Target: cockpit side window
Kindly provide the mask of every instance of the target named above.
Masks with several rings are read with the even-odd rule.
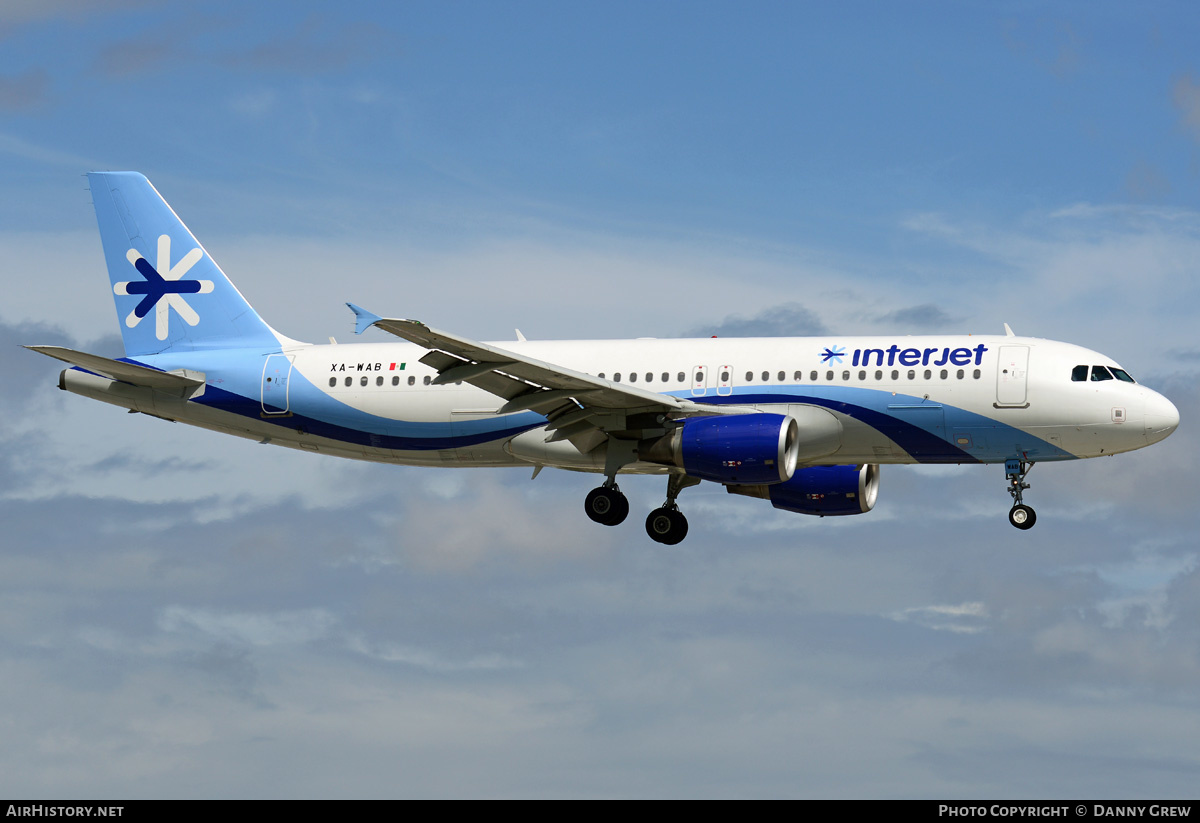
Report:
[[[1121,369],[1113,367],[1111,371],[1119,381],[1131,383],[1137,382],[1125,371]]]
[[[1071,380],[1074,382],[1086,382],[1088,378],[1089,367],[1086,365],[1079,365],[1074,367],[1071,373]]]
[[[1093,366],[1091,373],[1091,381],[1095,382],[1115,379],[1106,367],[1102,366]]]

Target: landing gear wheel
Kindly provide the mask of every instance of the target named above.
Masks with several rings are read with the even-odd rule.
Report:
[[[617,488],[602,486],[590,491],[585,500],[585,510],[589,518],[595,522],[610,526],[618,525],[626,519],[629,511],[628,499]]]
[[[657,542],[668,545],[675,545],[682,541],[688,533],[688,524],[685,516],[676,509],[658,508],[650,513],[646,521],[646,529],[649,536]]]
[[[1013,500],[1013,506],[1009,513],[1009,521],[1016,528],[1026,530],[1032,528],[1036,521],[1036,515],[1033,509],[1023,503],[1023,492],[1031,487],[1025,481],[1025,477],[1033,467],[1034,463],[1018,458],[1010,458],[1005,461],[1005,471],[1009,486],[1008,490]]]
[[[1030,507],[1023,504],[1017,504],[1009,511],[1009,519],[1011,524],[1017,528],[1027,530],[1033,527],[1036,521],[1036,512]]]

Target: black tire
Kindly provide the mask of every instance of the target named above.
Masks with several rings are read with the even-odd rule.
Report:
[[[682,541],[688,533],[688,524],[685,516],[677,510],[660,508],[651,512],[646,521],[646,530],[648,535],[657,542],[667,545],[675,545]]]
[[[1009,511],[1009,520],[1012,525],[1018,529],[1027,530],[1033,527],[1036,522],[1036,512],[1030,507],[1021,503],[1021,505],[1016,505]]]
[[[629,507],[628,500],[620,491],[602,486],[592,490],[585,499],[585,511],[590,519],[598,523],[609,526],[614,526],[624,521],[628,515]]]

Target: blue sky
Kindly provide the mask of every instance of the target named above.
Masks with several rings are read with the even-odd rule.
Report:
[[[1196,441],[1200,227],[1200,18],[1188,4],[785,3],[88,3],[60,1],[0,5],[0,363],[0,514],[0,791],[13,796],[1193,796],[1200,765],[1194,742],[1200,662]],[[1184,424],[1165,445],[1110,460],[1039,466],[1030,477],[1039,526],[1025,534],[1008,527],[1001,469],[884,467],[879,507],[867,516],[825,521],[786,514],[705,486],[684,493],[690,538],[669,551],[645,539],[640,516],[662,498],[661,480],[629,480],[633,512],[625,527],[602,530],[582,515],[585,475],[409,469],[321,460],[147,419],[55,391],[56,366],[17,346],[49,342],[120,353],[84,171],[131,168],[147,174],[268,322],[300,340],[351,339],[346,301],[487,339],[704,334],[996,332],[1001,326],[1100,349],[1179,405]]]

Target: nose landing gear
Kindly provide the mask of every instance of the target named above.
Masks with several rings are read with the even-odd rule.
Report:
[[[1014,503],[1009,513],[1009,521],[1015,527],[1023,530],[1027,530],[1033,527],[1036,521],[1036,514],[1033,508],[1023,503],[1023,491],[1030,488],[1030,485],[1024,482],[1026,476],[1035,463],[1015,458],[1006,460],[1005,465],[1006,478],[1009,482],[1008,492],[1013,498]]]

